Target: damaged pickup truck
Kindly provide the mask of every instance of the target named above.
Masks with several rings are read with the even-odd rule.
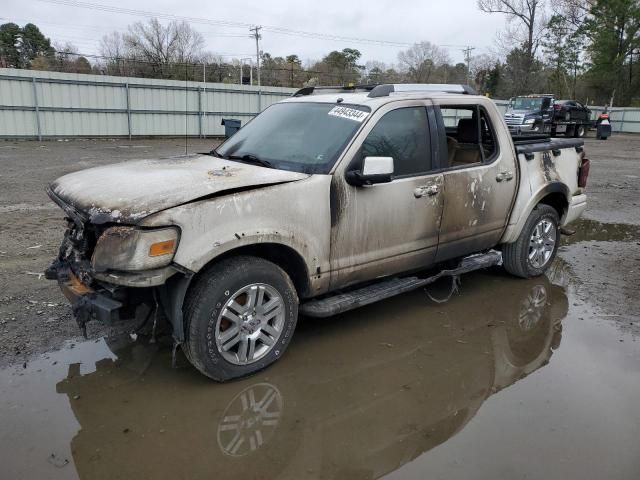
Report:
[[[220,381],[247,375],[268,366],[283,355],[294,333],[299,313],[319,317],[332,315],[423,286],[440,278],[500,264],[513,275],[524,278],[543,274],[556,256],[561,227],[577,219],[586,207],[585,189],[589,168],[580,139],[513,138],[492,100],[471,94],[469,87],[453,85],[382,85],[346,88],[303,88],[290,98],[272,105],[210,154],[117,164],[71,173],[51,183],[47,193],[67,214],[67,230],[58,256],[45,275],[58,281],[81,328],[92,318],[106,323],[154,316],[168,319],[175,343],[201,373]]]

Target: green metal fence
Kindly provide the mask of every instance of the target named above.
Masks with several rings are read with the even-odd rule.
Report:
[[[0,68],[0,138],[115,137],[156,136],[180,136],[185,135],[202,137],[222,135],[224,131],[220,121],[224,118],[236,118],[244,123],[271,104],[289,96],[295,89],[276,87],[263,87],[209,83],[60,73]]]
[[[186,135],[200,137],[223,135],[224,129],[221,124],[223,118],[239,119],[244,123],[271,104],[291,95],[296,89],[277,87],[262,87],[214,83],[192,82],[36,71],[0,68],[0,138],[116,137],[177,136]],[[610,112],[614,132],[640,132],[640,108],[614,108]],[[494,100],[501,112],[506,111],[508,101]],[[591,106],[593,120],[603,111],[603,107]],[[445,121],[456,123],[457,118],[451,117]]]

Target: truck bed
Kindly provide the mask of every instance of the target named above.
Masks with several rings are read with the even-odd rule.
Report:
[[[552,151],[569,148],[576,148],[576,151],[581,152],[585,140],[577,138],[553,138],[546,136],[539,136],[540,138],[536,138],[518,139],[514,136],[514,145],[518,154],[526,154],[544,151]]]

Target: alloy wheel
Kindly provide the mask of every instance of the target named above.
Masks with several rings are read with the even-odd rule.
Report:
[[[533,230],[530,240],[528,252],[528,261],[533,268],[539,269],[546,266],[553,254],[555,247],[557,235],[556,228],[553,222],[543,217],[536,225]]]
[[[283,298],[275,288],[266,284],[256,283],[245,286],[230,296],[220,311],[216,324],[215,334],[216,344],[219,351],[225,360],[236,365],[247,365],[258,361],[270,352],[276,345],[282,332],[285,321],[285,310]]]

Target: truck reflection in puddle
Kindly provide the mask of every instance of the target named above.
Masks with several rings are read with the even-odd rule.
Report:
[[[547,364],[561,337],[561,321],[569,310],[565,291],[543,277],[533,280],[515,280],[490,272],[465,276],[461,295],[454,295],[446,305],[431,304],[422,291],[408,294],[331,319],[303,321],[285,361],[248,379],[226,384],[213,384],[196,373],[186,375],[187,363],[178,371],[167,368],[170,351],[122,338],[108,340],[118,359],[98,361],[95,372],[80,376],[79,366],[71,365],[68,377],[57,385],[58,392],[69,396],[70,404],[81,427],[71,444],[77,472],[82,479],[117,478],[380,478],[444,442],[463,429],[487,398]],[[80,394],[82,401],[71,400]]]

